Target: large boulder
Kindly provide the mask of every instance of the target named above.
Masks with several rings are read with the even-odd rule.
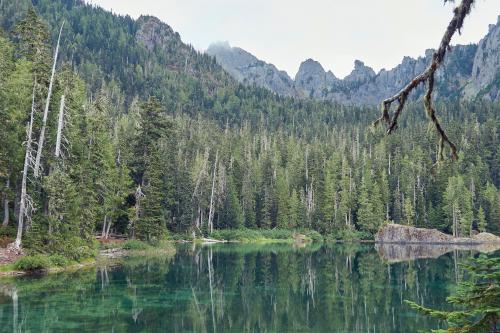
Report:
[[[494,235],[489,233],[480,233],[475,235],[470,238],[457,238],[434,229],[419,228],[396,224],[387,224],[380,228],[378,232],[375,236],[375,241],[378,243],[410,243],[449,244],[471,244],[494,243],[500,243],[500,237]]]
[[[401,225],[397,224],[387,224],[381,228],[375,236],[375,241],[383,243],[439,243],[443,244],[451,242],[454,238],[452,236],[443,233],[435,229],[427,229]]]

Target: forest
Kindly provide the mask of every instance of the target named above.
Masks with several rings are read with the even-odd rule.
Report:
[[[483,101],[436,100],[443,126],[459,150],[457,162],[450,159],[437,163],[438,138],[426,119],[422,104],[417,102],[408,105],[395,133],[387,137],[383,129],[375,129],[370,125],[380,114],[379,108],[345,106],[332,103],[281,97],[264,89],[239,84],[227,75],[212,58],[183,43],[177,34],[161,26],[156,28],[163,39],[153,47],[139,38],[141,22],[152,18],[142,17],[138,20],[116,15],[76,0],[36,0],[0,2],[0,164],[0,174],[3,221],[0,236],[17,237],[22,246],[36,252],[64,255],[76,260],[93,255],[96,236],[124,235],[154,243],[163,239],[207,236],[218,230],[246,228],[260,230],[315,230],[328,239],[372,239],[379,227],[388,222],[438,229],[457,236],[468,236],[477,231],[500,232],[500,164],[499,126],[500,105]]]

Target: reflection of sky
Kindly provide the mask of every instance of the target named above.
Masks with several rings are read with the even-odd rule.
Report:
[[[310,57],[321,62],[325,69],[331,69],[336,76],[342,77],[352,71],[354,59],[360,59],[377,71],[384,67],[389,69],[400,63],[403,56],[420,56],[428,48],[436,48],[452,15],[452,4],[443,5],[443,0],[306,0],[158,0],[86,0],[119,13],[136,17],[143,13],[157,16],[180,32],[184,41],[193,44],[198,50],[204,50],[214,41],[228,41],[234,46],[238,46],[286,71],[293,77],[302,61]],[[454,44],[476,42],[487,33],[488,24],[496,23],[497,15],[500,15],[500,0],[477,0],[474,10],[465,23],[463,35],[453,40]]]

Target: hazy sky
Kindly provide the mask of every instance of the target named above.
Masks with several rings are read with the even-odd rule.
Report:
[[[437,47],[446,27],[452,16],[452,4],[443,5],[443,0],[231,0],[90,0],[96,4],[120,14],[128,14],[136,18],[142,14],[155,15],[179,32],[184,42],[191,44],[197,49],[203,51],[214,41],[227,41],[233,46],[240,46],[263,60],[274,64],[280,69],[286,70],[293,78],[302,60],[312,58],[322,63],[323,67],[341,78],[350,73],[355,59],[362,60],[377,71],[383,68],[390,69],[397,65],[405,55],[415,57],[424,54],[425,49]],[[477,0],[474,10],[466,20],[462,35],[454,37],[452,44],[465,44],[478,41],[488,32],[488,25],[496,23],[500,10],[500,0]]]

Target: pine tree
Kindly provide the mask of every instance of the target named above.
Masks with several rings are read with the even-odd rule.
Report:
[[[295,189],[293,189],[289,199],[289,204],[288,202],[289,210],[288,208],[289,214],[289,228],[298,228],[300,225],[301,207],[299,195]]]
[[[13,35],[19,42],[17,52],[18,56],[23,57],[34,64],[34,73],[40,83],[44,83],[43,78],[48,78],[51,55],[48,42],[49,40],[49,35],[48,26],[40,18],[33,7],[30,7],[24,19],[17,23],[13,30]]]
[[[384,213],[384,206],[381,200],[381,195],[379,186],[376,183],[373,178],[372,171],[368,165],[364,169],[363,176],[361,182],[360,194],[358,198],[358,204],[359,208],[357,212],[357,223],[359,226],[360,230],[374,234],[384,221],[385,214]]]
[[[471,195],[465,184],[462,176],[454,176],[449,178],[448,183],[444,197],[444,210],[447,218],[448,226],[452,231],[452,234],[456,237],[460,237],[469,236],[472,229],[473,216]]]
[[[487,223],[484,210],[480,205],[477,216],[477,227],[479,232],[486,232],[487,227]]]
[[[142,206],[140,216],[140,220],[136,228],[136,236],[142,239],[152,242],[158,241],[166,232],[167,223],[166,212],[164,205],[164,197],[163,195],[165,171],[162,167],[161,142],[148,146],[148,154],[145,159],[145,170],[142,179],[144,198],[142,202]]]
[[[140,126],[138,133],[136,149],[136,157],[137,161],[134,166],[135,177],[144,194],[140,211],[136,212],[140,218],[135,229],[137,237],[151,241],[158,241],[167,232],[167,221],[171,220],[171,214],[175,206],[175,201],[174,197],[175,189],[174,179],[176,166],[175,159],[175,145],[173,124],[166,116],[157,100],[152,97],[142,107]]]
[[[275,191],[277,211],[277,228],[288,228],[289,222],[289,207],[288,203],[289,197],[289,193],[286,174],[284,170],[280,169],[277,174],[276,186]]]
[[[236,190],[234,186],[234,181],[230,175],[228,182],[227,193],[224,203],[220,218],[220,222],[219,226],[223,228],[228,228],[235,229],[240,228],[243,224],[243,214],[242,210],[237,194]]]
[[[482,196],[482,200],[484,205],[485,213],[488,223],[488,229],[494,232],[500,231],[500,195],[498,190],[493,183],[488,182],[483,192]]]
[[[404,211],[405,221],[406,225],[413,225],[413,223],[414,215],[415,215],[411,199],[407,197],[406,197],[404,201]]]
[[[435,332],[473,333],[490,332],[497,332],[500,315],[500,258],[482,256],[471,260],[463,267],[468,271],[469,279],[465,282],[460,282],[455,295],[448,298],[448,302],[456,306],[460,306],[460,310],[454,311],[443,311],[427,308],[410,301],[404,301],[414,309],[426,315],[446,321],[449,326],[448,330],[440,330]]]

